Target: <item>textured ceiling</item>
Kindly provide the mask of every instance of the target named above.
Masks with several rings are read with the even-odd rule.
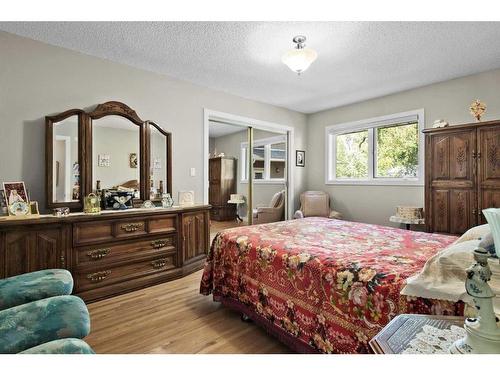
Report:
[[[240,132],[245,131],[245,133],[247,129],[246,127],[242,127],[231,124],[225,124],[212,121],[210,121],[209,124],[209,137],[212,138],[217,138],[231,134]]]
[[[0,29],[51,44],[163,74],[229,93],[303,112],[310,113],[404,90],[500,67],[500,23],[476,22],[231,22],[41,22],[34,23],[22,22],[9,23],[0,22]],[[281,63],[281,55],[292,46],[291,39],[298,34],[307,35],[307,45],[317,50],[319,59],[301,76],[297,76]]]

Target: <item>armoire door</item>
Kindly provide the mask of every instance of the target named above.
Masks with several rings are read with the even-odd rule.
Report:
[[[425,182],[429,185],[426,190],[431,195],[426,198],[427,206],[427,227],[429,231],[461,234],[477,223],[475,190],[476,182],[475,164],[476,142],[476,129],[467,129],[433,134],[427,138],[427,160],[426,169],[427,177]]]
[[[209,159],[209,204],[214,205],[220,205],[221,203],[220,199],[221,183],[221,159],[219,158]]]
[[[500,130],[498,126],[486,126],[478,129],[478,135],[479,153],[477,154],[478,162],[478,192],[479,204],[477,213],[479,223],[487,223],[481,211],[483,209],[493,207],[500,207]]]

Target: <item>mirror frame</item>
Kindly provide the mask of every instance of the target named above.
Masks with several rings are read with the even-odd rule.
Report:
[[[165,130],[153,121],[147,121],[147,139],[146,143],[148,147],[146,151],[147,164],[149,167],[146,172],[146,181],[148,181],[148,189],[147,193],[149,198],[149,183],[151,175],[150,170],[151,162],[151,128],[153,127],[166,137],[166,179],[167,179],[165,187],[166,190],[165,193],[169,193],[172,197],[172,133]],[[155,199],[152,201],[158,201],[162,199]]]
[[[60,207],[68,207],[73,211],[83,211],[83,199],[90,193],[94,191],[92,170],[93,164],[92,131],[92,122],[103,117],[114,115],[120,116],[139,126],[140,136],[140,164],[140,199],[134,199],[134,205],[139,206],[149,198],[150,156],[151,127],[153,126],[166,137],[167,155],[166,171],[167,175],[166,192],[172,194],[172,133],[165,130],[153,121],[143,121],[134,110],[125,104],[117,101],[109,101],[98,105],[90,113],[80,109],[72,109],[56,115],[46,116],[46,148],[45,152],[46,158],[46,207],[50,209]],[[56,123],[74,115],[78,115],[78,147],[80,170],[80,200],[76,202],[53,202],[53,143],[54,127]]]
[[[92,121],[108,116],[120,116],[130,121],[139,127],[139,150],[140,156],[139,165],[140,171],[139,173],[140,179],[139,189],[140,193],[140,199],[134,199],[134,203],[141,204],[146,199],[148,161],[145,157],[147,153],[146,138],[146,133],[147,129],[146,124],[148,122],[142,120],[135,111],[123,103],[115,101],[110,101],[99,105],[91,112],[86,114],[85,129],[86,150],[88,154],[85,172],[87,184],[85,190],[86,195],[94,190],[93,181],[93,154],[92,139],[93,135],[92,126]]]
[[[46,204],[47,208],[69,207],[72,210],[81,210],[83,207],[83,198],[85,193],[86,175],[84,172],[86,167],[86,156],[84,121],[85,111],[78,109],[71,109],[56,115],[45,117],[46,131],[46,150],[45,154],[46,158]],[[54,127],[60,122],[75,115],[78,116],[78,159],[80,171],[80,198],[78,202],[55,202],[53,196],[53,164],[54,152],[53,145]]]

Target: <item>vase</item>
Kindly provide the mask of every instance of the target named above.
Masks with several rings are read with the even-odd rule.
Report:
[[[487,208],[482,211],[489,225],[492,235],[495,247],[496,256],[500,258],[500,208]]]

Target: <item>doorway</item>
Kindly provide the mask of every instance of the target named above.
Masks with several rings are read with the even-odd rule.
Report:
[[[212,205],[211,220],[211,235],[213,236],[220,230],[237,226],[257,224],[286,220],[292,216],[293,176],[291,166],[293,143],[293,128],[287,126],[205,109],[204,124],[204,202]]]

